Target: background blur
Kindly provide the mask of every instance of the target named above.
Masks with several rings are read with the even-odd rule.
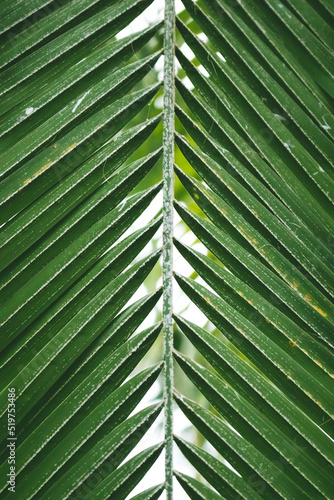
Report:
[[[214,327],[197,308],[194,304],[190,304],[188,299],[174,281],[174,312],[192,321],[206,329],[214,332]],[[119,34],[118,39],[157,23],[163,19],[164,0],[155,0],[151,6],[139,17]],[[191,425],[182,412],[175,408],[174,419],[174,433],[202,447],[214,455],[218,454]],[[200,252],[207,253],[205,248],[174,212],[174,226],[175,236],[185,244],[191,245]],[[164,456],[162,455],[131,495],[164,481]],[[204,406],[208,405],[195,387],[176,367],[175,376],[175,385],[182,393]],[[163,415],[161,415],[154,425],[134,450],[131,456],[163,439]],[[161,265],[159,262],[144,284],[130,301],[133,302],[162,285],[161,274]],[[162,130],[162,122],[154,132],[129,160],[130,162],[145,155],[161,146]],[[174,328],[174,344],[176,349],[205,365],[204,358],[198,359],[199,355],[187,339]],[[125,236],[145,225],[162,209],[162,193],[160,193],[147,210]],[[163,104],[163,89],[146,110],[137,115],[130,125],[161,113]],[[204,282],[174,248],[174,270],[186,276],[190,276],[200,282]],[[161,335],[142,363],[137,367],[137,371],[160,360],[163,348]],[[162,56],[138,87],[152,84],[163,79],[163,58]],[[196,478],[196,472],[175,446],[174,455],[174,468]],[[160,181],[162,176],[162,163],[160,160],[148,175],[136,189],[141,190]],[[163,397],[161,377],[151,389],[136,411]],[[175,196],[178,201],[186,201],[189,208],[199,213],[200,211],[176,177],[175,182]],[[201,39],[207,41],[206,37],[185,12],[181,0],[176,0],[176,10],[184,22],[188,23]],[[147,56],[161,47],[163,34],[161,30],[160,39],[153,39],[133,57],[141,58]],[[177,45],[188,58],[205,74],[205,70],[198,62],[189,48],[177,32],[176,37]],[[162,234],[161,230],[137,258],[147,255],[162,245]],[[155,309],[140,328],[146,328],[161,319],[161,300]],[[198,177],[177,148],[175,152],[175,162],[192,175]],[[176,73],[190,90],[194,87],[178,65],[176,65]],[[175,498],[182,500],[189,497],[175,480]],[[177,120],[176,126],[177,132],[188,135]],[[180,102],[181,98],[176,94],[176,101]]]

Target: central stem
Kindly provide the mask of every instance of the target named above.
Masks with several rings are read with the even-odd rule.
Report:
[[[165,0],[164,58],[164,103],[163,108],[164,114],[163,149],[163,321],[164,343],[164,387],[165,409],[165,430],[166,456],[165,460],[166,482],[166,490],[167,500],[172,500],[173,494],[173,327],[172,323],[173,303],[173,213],[174,183],[174,110],[175,92],[174,88],[175,14],[174,0]]]

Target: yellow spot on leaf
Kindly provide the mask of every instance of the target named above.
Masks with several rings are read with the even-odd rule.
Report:
[[[316,305],[315,304],[311,304],[312,307],[320,314],[325,317],[327,316],[327,313],[320,308]],[[313,302],[312,301],[312,297],[308,294],[304,296],[304,299],[309,303]]]
[[[295,347],[296,345],[296,343],[292,340],[290,340],[289,343],[290,346]]]
[[[67,148],[62,151],[62,155],[64,155],[71,151],[72,150],[77,146],[77,143],[74,143]]]
[[[33,174],[32,178],[29,178],[24,181],[24,185],[26,185],[30,183],[34,179],[40,175],[42,173],[52,166],[52,162],[49,162],[43,166]]]
[[[253,245],[257,245],[258,243],[258,241],[254,238],[251,237],[242,226],[238,226],[238,228],[242,234],[243,233],[246,236]]]
[[[320,314],[325,317],[327,316],[327,313],[317,306],[312,304],[311,304],[314,309]]]
[[[52,164],[52,162],[49,162],[43,166],[36,172],[35,172],[33,176],[34,178],[41,174],[43,172],[47,170]]]

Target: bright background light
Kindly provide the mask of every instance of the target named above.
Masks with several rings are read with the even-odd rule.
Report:
[[[156,24],[164,18],[164,0],[155,0],[152,4],[137,18],[117,35],[119,39],[144,29],[151,24]],[[190,320],[203,327],[207,322],[207,318],[189,300],[174,281],[174,312],[179,315],[182,311],[182,317]],[[162,454],[148,473],[132,492],[128,499],[140,492],[153,486],[164,482],[165,478],[164,463],[164,454]],[[143,450],[163,440],[164,435],[163,420],[163,414],[162,413],[130,455],[130,458]],[[174,433],[191,442],[195,440],[196,432],[182,412],[176,406],[174,416]],[[150,206],[123,236],[125,237],[132,232],[146,225],[151,219],[153,214],[158,213],[162,206],[162,193],[159,193]],[[193,245],[197,238],[189,231],[185,233],[185,227],[178,215],[174,211],[174,225],[175,236],[188,245]],[[196,471],[179,451],[176,445],[174,445],[174,469],[189,475],[195,477]],[[137,407],[134,412],[135,413],[158,400],[161,389],[161,380],[156,382],[148,392],[143,400]],[[174,270],[179,273],[188,276],[193,272],[192,268],[174,248]],[[174,497],[180,500],[185,500],[189,498],[178,482],[174,479]],[[141,326],[141,330],[150,327],[155,320],[156,311],[152,311]],[[143,284],[131,299],[127,306],[140,298],[147,292]],[[163,56],[156,63],[155,69],[158,73],[159,79],[163,79]],[[150,243],[138,257],[142,258],[152,252],[154,244]],[[183,8],[182,0],[176,0],[176,13],[182,12]],[[205,247],[200,243],[196,243],[195,247],[197,251],[205,253]],[[158,233],[158,247],[162,246],[162,232]],[[189,48],[184,44],[182,50],[190,52]],[[156,286],[162,286],[161,278]],[[161,300],[157,307],[161,309]],[[190,81],[188,87],[193,88]],[[165,499],[165,493],[160,497]],[[199,282],[204,282],[198,277]]]

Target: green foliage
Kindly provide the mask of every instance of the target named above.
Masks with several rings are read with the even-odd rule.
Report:
[[[0,141],[0,232],[1,345],[0,360],[0,498],[10,498],[8,473],[13,470],[15,495],[21,499],[144,499],[173,498],[173,485],[191,499],[333,499],[334,447],[334,263],[333,78],[334,10],[329,0],[243,0],[183,0],[184,10],[175,16],[174,0],[166,0],[166,20],[120,39],[119,33],[149,7],[153,0],[108,0],[4,1],[0,25],[1,106]],[[163,453],[165,457],[165,482],[135,494],[134,490]],[[173,316],[172,284],[206,320],[205,326],[194,317],[187,320],[187,309]],[[175,413],[181,411],[197,434],[196,444],[172,433]],[[164,410],[164,437],[147,448],[137,447]],[[173,205],[187,234],[197,239],[194,248],[173,235]],[[172,464],[176,449],[195,470],[193,477]],[[189,276],[178,273],[173,264],[173,251],[193,269]],[[156,64],[165,55],[164,81],[159,81]],[[150,402],[149,390],[158,383],[159,398]],[[8,443],[15,443],[15,462],[10,462]],[[162,205],[152,211],[152,202],[163,195]]]

